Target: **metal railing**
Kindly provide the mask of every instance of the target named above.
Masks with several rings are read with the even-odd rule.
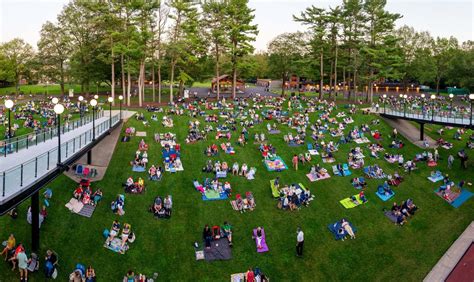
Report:
[[[52,127],[42,130],[39,132],[31,133],[24,135],[7,139],[0,141],[0,154],[5,157],[9,154],[18,152],[20,150],[27,149],[40,143],[45,142],[52,139],[57,136],[57,127]],[[73,121],[61,126],[61,131],[63,134],[69,132],[89,123],[92,122],[92,115],[88,115]],[[96,119],[104,117],[104,112],[105,111],[101,110],[96,113]]]
[[[466,126],[473,125],[473,117],[471,112],[467,111],[455,111],[439,109],[430,109],[414,108],[408,107],[404,108],[403,106],[399,107],[394,106],[384,105],[384,107],[378,111],[387,115],[419,120],[430,122],[434,122]]]
[[[57,168],[58,156],[58,146],[21,164],[0,173],[0,185],[1,189],[0,198],[0,203],[23,191],[32,184],[52,171]],[[77,153],[83,148],[93,142],[93,129],[91,128],[81,134],[61,144],[61,162],[63,162]],[[111,127],[109,119],[103,121],[95,126],[95,134],[96,138],[108,132]],[[119,114],[112,116],[112,127],[120,121]]]

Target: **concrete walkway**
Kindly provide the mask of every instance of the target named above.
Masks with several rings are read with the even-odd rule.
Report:
[[[87,165],[87,154],[84,155],[76,162],[72,165],[80,164],[88,167],[97,169],[98,174],[96,177],[89,179],[93,182],[102,180],[106,173],[109,164],[112,158],[117,143],[122,131],[122,124],[116,128],[97,145],[92,149],[92,160],[91,165]],[[79,183],[82,177],[76,175],[74,170],[70,170],[63,173],[74,181]],[[125,123],[129,118],[134,116],[136,112],[132,111],[122,111],[122,117]]]
[[[406,120],[400,119],[393,119],[383,118],[390,126],[397,129],[398,133],[402,135],[412,143],[421,148],[425,148],[423,141],[419,140],[420,136],[420,130],[414,125],[410,122]],[[436,147],[436,141],[429,136],[425,132],[424,136],[429,145],[430,149]]]
[[[474,222],[472,222],[461,235],[453,244],[438,262],[435,266],[425,278],[424,281],[428,282],[432,282],[445,281],[453,269],[454,269],[465,253],[474,241]]]

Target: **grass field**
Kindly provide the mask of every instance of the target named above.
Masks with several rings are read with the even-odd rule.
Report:
[[[92,265],[100,281],[120,281],[129,268],[144,274],[159,273],[159,281],[228,281],[230,274],[258,266],[274,281],[392,281],[396,280],[421,281],[452,243],[474,218],[474,199],[470,200],[456,210],[432,192],[440,183],[433,184],[426,179],[432,169],[423,164],[409,176],[404,172],[405,181],[394,189],[396,194],[393,200],[385,203],[375,196],[376,187],[384,180],[369,179],[366,194],[369,200],[367,204],[348,210],[342,207],[338,201],[359,192],[350,185],[350,177],[333,176],[329,179],[312,183],[306,178],[310,165],[301,166],[297,172],[291,169],[281,172],[266,172],[257,146],[253,144],[253,133],[266,131],[265,123],[249,129],[250,143],[243,148],[236,146],[236,154],[232,156],[220,152],[213,160],[246,163],[257,168],[256,179],[251,181],[235,176],[228,176],[234,194],[253,191],[257,205],[256,211],[241,214],[233,210],[228,201],[204,202],[191,184],[193,180],[212,176],[201,172],[208,158],[202,153],[208,144],[216,143],[213,133],[207,142],[185,145],[189,116],[174,117],[175,127],[170,130],[150,120],[152,126],[146,128],[134,118],[125,124],[147,132],[146,142],[150,145],[149,154],[150,163],[161,163],[161,147],[152,140],[155,132],[175,132],[182,147],[181,157],[186,171],[171,175],[166,172],[161,182],[146,181],[147,191],[141,195],[126,195],[124,217],[118,217],[111,212],[109,204],[123,189],[121,185],[129,175],[146,177],[144,173],[132,173],[130,164],[141,137],[135,137],[128,143],[118,143],[110,166],[104,179],[92,185],[93,189],[102,188],[105,196],[90,220],[68,212],[64,205],[71,197],[76,184],[63,175],[49,185],[54,191],[48,218],[41,230],[41,257],[47,248],[53,248],[60,256],[59,277],[64,282],[77,263]],[[202,229],[205,224],[214,225],[222,224],[227,219],[234,227],[233,260],[215,262],[195,261],[193,242],[202,242]],[[271,195],[269,181],[279,175],[283,184],[301,182],[315,194],[315,199],[309,206],[293,212],[278,210]],[[131,224],[137,238],[124,256],[103,248],[102,230],[110,227],[114,219]],[[0,239],[6,240],[9,233],[14,233],[18,241],[31,247],[30,228],[25,219],[29,202],[19,206],[19,218],[14,220],[7,216],[0,218]],[[393,201],[400,202],[411,197],[420,210],[404,227],[397,227],[384,217],[382,209],[390,207]],[[157,220],[146,210],[157,195],[164,196],[168,194],[173,196],[173,214],[170,220]],[[453,180],[474,180],[473,155],[470,151],[469,170],[462,170],[458,159],[451,171],[446,168],[448,151],[440,148],[441,160],[437,168],[448,173]],[[357,239],[336,242],[326,226],[345,217],[357,228]],[[267,136],[289,167],[293,154],[305,152],[305,147],[288,147],[281,136],[287,132],[295,132],[284,125],[279,125],[282,134]],[[257,226],[264,226],[267,236],[269,253],[257,254],[250,232]],[[305,233],[305,258],[296,258],[295,253],[296,229],[300,225]],[[389,153],[398,151],[389,147],[391,129],[384,122],[370,128],[380,130],[384,138],[382,142]],[[1,281],[16,281],[18,274],[9,270],[5,262],[0,267]],[[367,157],[366,165],[377,163],[389,174],[398,169],[384,160],[377,160]],[[337,161],[344,162],[351,147],[356,147],[355,143],[343,145],[336,154]],[[406,160],[422,150],[408,143],[402,150]],[[369,122],[377,117],[358,114],[353,116],[356,125]],[[310,163],[319,164],[331,171],[329,164],[323,164],[318,156]],[[43,281],[43,273],[31,275],[31,281]],[[464,141],[455,141],[454,152],[464,146]],[[354,177],[363,175],[362,170],[352,170]],[[316,114],[310,114],[313,122],[318,118]],[[370,152],[363,146],[366,157]],[[233,133],[232,142],[238,138]]]

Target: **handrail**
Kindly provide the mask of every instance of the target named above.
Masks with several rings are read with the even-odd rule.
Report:
[[[405,118],[421,120],[429,122],[434,122],[451,124],[473,126],[473,114],[469,111],[460,111],[462,112],[448,110],[434,109],[425,109],[427,110],[419,109],[408,108],[398,107],[389,107],[388,105],[384,105],[383,109],[379,109],[379,113],[382,113],[386,115],[395,116]]]
[[[27,187],[53,170],[57,167],[58,157],[58,146],[20,164],[7,170],[0,172],[0,202],[4,201],[5,199],[22,191]],[[61,162],[65,162],[69,158],[80,151],[86,146],[93,142],[93,129],[91,128],[81,134],[61,144]],[[95,136],[97,137],[109,131],[109,129],[120,121],[119,113],[111,117],[112,123],[111,125],[109,119],[103,121],[95,126]]]
[[[53,138],[57,136],[57,127],[51,127],[46,129],[42,129],[40,132],[36,132],[30,133],[16,137],[3,140],[0,141],[0,152],[5,158],[9,154],[16,152],[23,149],[27,149],[32,146],[36,145],[39,143],[44,142]],[[92,115],[86,115],[81,118],[68,123],[61,126],[61,132],[66,133],[76,129],[79,127],[92,122]],[[104,112],[104,110],[97,111],[95,118],[97,119],[104,116]]]

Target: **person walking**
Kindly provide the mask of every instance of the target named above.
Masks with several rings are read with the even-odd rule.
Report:
[[[451,153],[448,157],[448,168],[451,169],[454,162],[454,157]]]
[[[304,237],[304,233],[301,228],[302,227],[298,227],[297,230],[297,239],[296,252],[298,257],[302,257],[303,253]]]
[[[434,152],[434,156],[433,154],[435,162],[438,162],[439,158],[439,153],[437,148],[435,148]]]

